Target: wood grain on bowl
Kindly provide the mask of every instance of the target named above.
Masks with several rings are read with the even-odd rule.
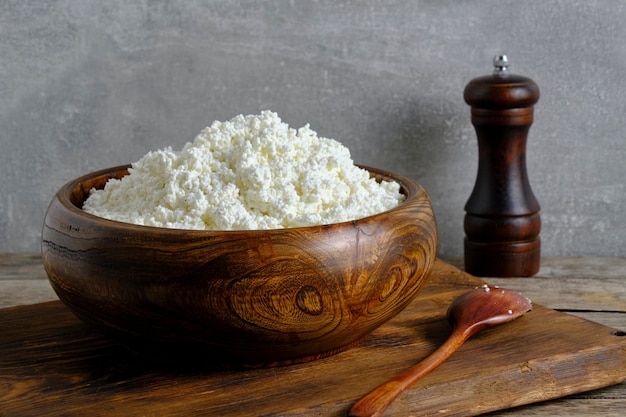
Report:
[[[162,358],[176,358],[175,352],[185,351],[185,358],[201,358],[209,366],[265,366],[306,361],[334,354],[357,344],[376,328],[404,309],[423,287],[435,261],[437,245],[437,228],[429,198],[421,186],[412,180],[383,171],[367,168],[379,180],[397,181],[406,197],[405,201],[394,209],[355,221],[290,229],[242,231],[204,231],[157,228],[122,223],[93,216],[80,209],[91,187],[102,188],[109,178],[120,178],[127,174],[127,165],[89,174],[68,183],[53,198],[45,217],[42,241],[43,262],[51,284],[61,300],[81,319],[100,328],[135,350]]]

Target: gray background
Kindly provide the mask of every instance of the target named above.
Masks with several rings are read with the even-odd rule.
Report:
[[[626,2],[605,0],[411,1],[177,1],[18,0],[0,2],[0,252],[38,251],[43,217],[51,197],[66,181],[93,170],[135,161],[149,151],[170,145],[177,150],[213,121],[272,109],[294,128],[307,123],[322,136],[335,138],[350,148],[355,161],[414,177],[429,191],[438,218],[441,256],[462,256],[464,206],[474,184],[477,164],[476,137],[461,92],[472,78],[490,73],[492,56],[505,51],[510,57],[514,73],[531,77],[540,87],[542,96],[535,108],[535,122],[530,131],[527,158],[531,185],[541,205],[543,255],[585,255],[626,256],[626,180],[625,108],[626,102]]]

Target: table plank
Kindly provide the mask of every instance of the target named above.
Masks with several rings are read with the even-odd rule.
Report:
[[[580,399],[567,397],[563,399],[559,399],[537,405],[524,406],[507,410],[487,414],[488,417],[525,417],[542,416],[577,417],[581,416],[590,417],[623,417],[626,409],[626,399],[594,399],[592,402],[587,399]]]
[[[568,311],[564,311],[570,314],[579,317],[617,329],[621,330],[626,332],[626,313],[597,312],[590,312]]]
[[[4,308],[12,306],[33,304],[48,301],[57,300],[58,298],[47,280],[10,279],[0,281],[0,308]]]
[[[59,299],[58,298],[48,282],[47,276],[43,267],[40,254],[34,253],[0,253],[0,308],[4,308],[19,305],[26,305]]]
[[[538,274],[532,277],[512,278],[484,277],[483,279],[491,283],[519,291],[523,293],[535,302],[559,311],[571,313],[613,327],[626,330],[626,258],[570,257],[543,258]],[[461,269],[463,269],[463,259],[454,258],[445,261]]]
[[[40,254],[36,253],[0,253],[0,282],[3,280],[22,279],[47,280],[47,276],[43,267]]]

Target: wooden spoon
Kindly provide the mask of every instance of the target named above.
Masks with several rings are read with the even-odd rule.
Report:
[[[416,381],[430,372],[446,360],[471,336],[487,328],[514,320],[532,309],[532,302],[520,293],[495,286],[484,285],[461,295],[455,299],[449,307],[447,313],[448,319],[454,328],[447,341],[425,359],[408,370],[376,388],[356,402],[348,412],[348,417],[380,417],[395,398]]]

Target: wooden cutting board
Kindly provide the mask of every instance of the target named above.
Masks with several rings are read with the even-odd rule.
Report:
[[[429,283],[409,307],[376,331],[358,347],[331,357],[304,364],[267,369],[224,371],[168,367],[137,358],[78,320],[58,301],[0,310],[0,416],[112,416],[345,416],[350,405],[366,392],[425,357],[444,341],[451,329],[444,317],[448,305],[456,296],[484,282],[438,260]],[[473,337],[445,363],[398,398],[387,411],[387,416],[454,416],[475,415],[616,384],[626,379],[626,338],[614,329],[536,305],[533,310],[516,321],[488,330]]]

